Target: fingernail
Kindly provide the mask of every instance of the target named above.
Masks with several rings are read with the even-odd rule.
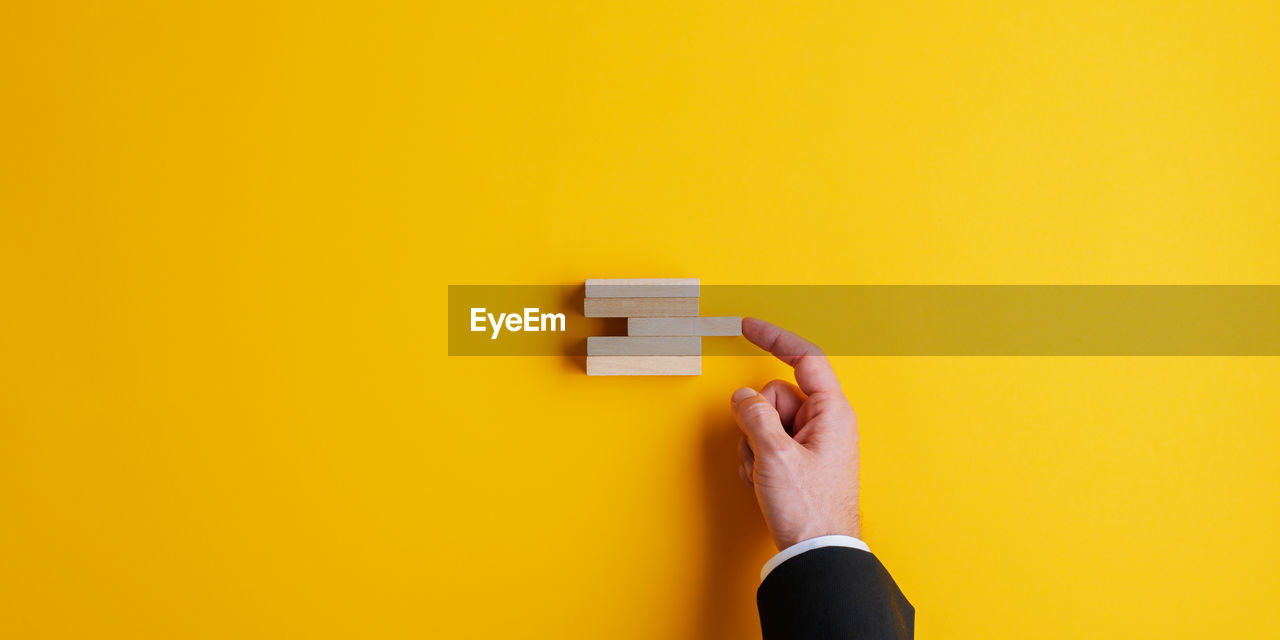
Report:
[[[758,394],[755,390],[749,387],[744,387],[737,390],[732,397],[732,402],[736,404],[744,400]]]

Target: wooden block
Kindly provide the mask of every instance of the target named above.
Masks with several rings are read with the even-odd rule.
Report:
[[[588,337],[587,352],[588,356],[600,355],[621,356],[669,355],[674,356],[694,356],[701,355],[701,337],[644,337],[604,336],[602,337]]]
[[[628,319],[628,336],[741,336],[741,317],[665,317],[661,318],[647,317],[637,317]]]
[[[586,298],[607,297],[700,297],[700,283],[698,278],[687,278],[685,279],[587,279],[585,289]]]
[[[701,356],[667,356],[663,355],[641,356],[623,356],[587,355],[587,376],[656,375],[701,375]]]
[[[629,297],[625,298],[584,298],[584,316],[589,317],[689,317],[698,315],[699,299],[695,297]]]

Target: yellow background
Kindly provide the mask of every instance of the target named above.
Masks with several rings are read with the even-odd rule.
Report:
[[[1125,2],[1052,3],[608,3],[10,3],[0,20],[0,294],[0,637],[424,637],[747,638],[759,635],[753,599],[757,570],[773,551],[736,468],[727,398],[735,387],[787,374],[767,359],[709,358],[697,379],[590,379],[559,358],[447,358],[446,284],[576,283],[587,277],[699,276],[706,283],[1280,284],[1280,4]],[[1272,637],[1279,590],[1280,358],[1056,358],[841,358],[835,363],[862,422],[864,536],[917,607],[920,638]]]

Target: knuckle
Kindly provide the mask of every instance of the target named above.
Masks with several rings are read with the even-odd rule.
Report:
[[[744,419],[748,421],[755,422],[766,420],[773,414],[772,408],[765,402],[756,401],[758,402],[752,402],[741,408],[740,412]]]
[[[797,467],[801,462],[801,458],[804,452],[802,448],[798,447],[784,446],[779,446],[774,454],[774,458],[785,467]]]

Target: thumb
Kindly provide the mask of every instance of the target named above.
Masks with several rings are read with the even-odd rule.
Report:
[[[778,413],[774,406],[761,395],[749,387],[744,387],[735,392],[731,401],[736,422],[747,438],[753,451],[758,455],[762,453],[781,449],[790,438],[783,427]]]

